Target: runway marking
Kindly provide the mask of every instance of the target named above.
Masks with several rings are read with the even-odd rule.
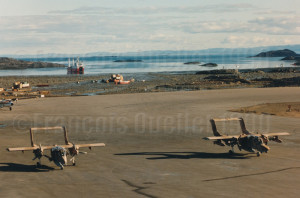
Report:
[[[277,170],[270,171],[259,173],[248,174],[240,175],[229,177],[225,177],[221,178],[211,179],[203,180],[203,182],[217,181],[220,180],[233,179],[237,178],[246,177],[260,175],[268,174],[273,173],[285,171],[293,169],[300,169],[300,167],[291,167],[289,168],[285,168]]]

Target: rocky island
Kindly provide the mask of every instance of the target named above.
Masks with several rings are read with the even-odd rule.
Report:
[[[208,63],[204,64],[200,65],[200,66],[209,67],[215,67],[219,66],[215,63]]]
[[[292,65],[299,66],[300,59],[300,55],[293,51],[288,49],[283,49],[285,50],[278,50],[274,51],[262,52],[254,56],[252,56],[249,58],[254,57],[285,57],[280,60],[287,61],[295,61],[297,62]]]
[[[192,61],[194,62],[186,62],[183,64],[189,64],[187,65],[192,64],[200,64],[200,62],[196,61]]]
[[[300,55],[296,54],[298,55],[292,56],[288,56],[280,60],[293,60],[300,61]]]
[[[52,63],[44,62],[36,62],[20,60],[15,59],[11,58],[4,57],[0,57],[0,68],[1,70],[10,69],[22,69],[35,68],[39,68],[56,67],[66,67],[65,65],[61,64]]]
[[[296,62],[292,65],[299,66],[300,66],[300,62]]]
[[[272,51],[262,52],[254,56],[250,56],[253,57],[284,57],[293,56],[297,56],[297,54],[293,51],[288,49],[284,49],[282,50],[278,50]]]

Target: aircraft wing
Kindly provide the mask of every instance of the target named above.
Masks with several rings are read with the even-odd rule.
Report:
[[[40,149],[40,148],[44,150],[51,149],[56,146],[62,147],[66,149],[67,148],[72,148],[74,145],[72,144],[68,144],[70,145],[62,145],[48,146],[44,146],[38,147],[40,146],[26,147],[9,148],[6,149],[9,151],[27,151]],[[91,144],[75,144],[75,147],[78,149],[80,148],[89,147],[102,147],[106,145],[103,143],[93,143]]]
[[[103,143],[93,143],[91,144],[74,144],[76,148],[93,147],[103,147],[106,145]],[[71,145],[60,145],[61,147],[66,148],[72,148],[73,146],[73,144],[69,144]],[[53,148],[53,147],[54,146],[50,147]]]
[[[228,140],[240,137],[237,135],[233,136],[218,136],[206,137],[202,139],[209,140]]]
[[[209,140],[227,140],[235,138],[239,138],[239,136],[238,135],[232,136],[226,136],[222,135],[224,136],[218,136],[206,137],[202,139]],[[285,132],[280,132],[278,133],[270,133],[262,134],[263,135],[267,137],[278,136],[290,135],[289,133]],[[256,136],[261,136],[261,134],[254,134],[250,134]]]
[[[268,137],[274,136],[278,136],[291,135],[289,133],[285,132],[281,132],[277,133],[271,133],[261,134]]]
[[[75,144],[63,145],[47,146],[41,146],[41,148],[45,150],[50,149],[51,149],[56,146],[58,146],[66,149],[71,148],[75,145],[76,149],[87,147],[103,147],[106,145],[103,143],[93,143],[91,144]],[[38,146],[37,148],[39,148]]]
[[[7,148],[7,151],[27,151],[39,149],[40,148],[36,146],[34,147],[25,147],[11,148]]]

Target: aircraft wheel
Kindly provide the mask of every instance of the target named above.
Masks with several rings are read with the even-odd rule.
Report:
[[[41,166],[40,162],[37,162],[36,164],[37,168],[40,168]]]
[[[229,154],[233,154],[235,153],[231,150],[229,150]]]
[[[257,152],[257,157],[258,157],[262,154],[260,152]]]
[[[10,111],[12,111],[12,107],[9,107]]]
[[[72,165],[75,166],[76,164],[74,161]]]

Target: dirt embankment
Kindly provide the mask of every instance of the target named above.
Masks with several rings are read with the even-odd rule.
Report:
[[[240,108],[231,110],[232,112],[247,113],[253,113],[261,115],[261,114],[272,115],[288,117],[295,117],[300,118],[300,102],[286,102],[284,103],[268,103],[245,107]]]

